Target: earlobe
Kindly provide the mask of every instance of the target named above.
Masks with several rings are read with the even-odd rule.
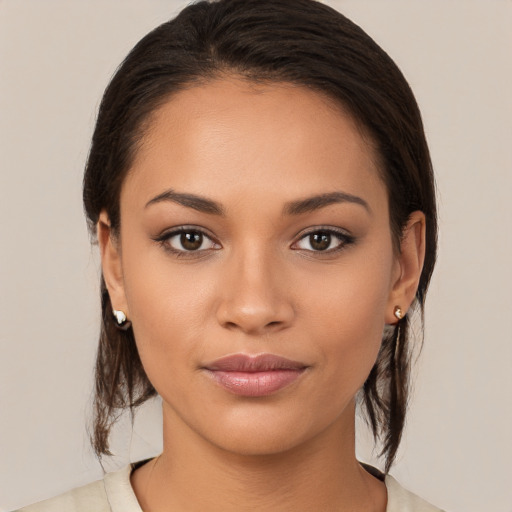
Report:
[[[103,210],[100,214],[97,226],[97,235],[100,252],[103,276],[107,287],[113,309],[122,311],[128,316],[126,300],[124,290],[124,283],[121,256],[119,245],[119,241],[113,233],[110,225],[110,221],[107,213]]]
[[[388,311],[386,315],[386,323],[393,324],[397,322],[396,311],[398,307],[402,316],[406,314],[411,305],[414,300],[423,268],[425,253],[425,241],[426,221],[424,213],[420,211],[416,211],[411,214],[403,232],[400,247],[400,253],[398,256],[398,263],[399,269],[398,276],[393,284],[388,303]]]

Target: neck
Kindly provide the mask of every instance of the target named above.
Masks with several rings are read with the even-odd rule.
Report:
[[[385,486],[361,467],[355,457],[354,409],[352,404],[351,411],[321,434],[305,443],[287,451],[263,455],[247,455],[229,452],[210,443],[190,429],[177,429],[167,421],[169,417],[164,412],[164,451],[156,461],[145,465],[135,472],[132,478],[132,484],[143,509],[165,511],[205,510],[229,512],[233,511],[240,512],[258,510],[301,511],[320,510],[384,512],[386,499]]]

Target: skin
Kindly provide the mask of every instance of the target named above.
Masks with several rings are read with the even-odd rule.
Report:
[[[422,212],[413,213],[405,229],[400,254],[393,250],[386,187],[379,176],[374,151],[349,115],[320,94],[291,84],[253,84],[236,77],[226,77],[179,92],[155,112],[121,192],[121,237],[112,236],[106,212],[101,213],[98,229],[104,275],[114,308],[123,310],[131,321],[146,374],[163,399],[164,450],[161,456],[132,473],[132,485],[143,510],[176,511],[202,510],[349,511],[385,511],[387,499],[385,485],[362,469],[355,457],[354,398],[375,363],[385,325],[397,322],[392,312],[397,304],[406,312],[414,298],[423,263],[425,221]],[[235,396],[209,378],[201,368],[213,360],[235,353],[254,354],[271,353],[304,363],[308,367],[294,383],[264,398]],[[168,198],[147,203],[168,191],[197,195],[219,204],[224,215],[199,211]],[[339,191],[362,201],[337,201],[312,210],[289,214],[289,203]],[[206,232],[200,249],[185,251],[178,236],[162,237],[181,225]],[[338,229],[342,238],[331,234],[327,250],[319,250],[308,235]]]

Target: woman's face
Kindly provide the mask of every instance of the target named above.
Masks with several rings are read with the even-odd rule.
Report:
[[[119,245],[108,240],[107,218],[103,213],[100,226],[104,271],[114,307],[128,313],[146,373],[163,400],[165,428],[198,436],[217,446],[239,453],[274,453],[296,446],[332,429],[345,428],[353,421],[353,398],[366,379],[377,356],[385,323],[394,323],[393,308],[401,299],[402,264],[393,251],[389,222],[387,192],[375,164],[376,157],[351,118],[309,89],[284,84],[256,85],[231,77],[180,91],[156,111],[121,191],[121,233]]]

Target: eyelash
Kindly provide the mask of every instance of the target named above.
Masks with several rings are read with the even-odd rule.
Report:
[[[213,237],[207,233],[202,229],[191,226],[183,226],[166,232],[153,239],[157,242],[168,252],[172,254],[178,258],[183,257],[196,257],[203,256],[205,251],[212,250],[217,250],[221,245],[214,241]],[[202,236],[203,240],[209,240],[213,245],[217,245],[218,247],[207,249],[196,250],[176,249],[170,245],[172,238],[185,234],[198,234]]]
[[[154,238],[154,241],[159,243],[168,252],[178,258],[189,257],[196,258],[204,255],[205,251],[217,250],[221,247],[219,243],[215,241],[213,237],[200,228],[191,226],[183,226],[162,234]],[[326,227],[318,226],[300,235],[297,241],[292,244],[291,248],[295,250],[301,250],[300,248],[295,249],[293,246],[313,235],[318,234],[324,234],[337,239],[339,243],[336,247],[324,250],[302,249],[304,251],[320,255],[328,255],[339,252],[351,244],[355,243],[355,237],[346,233],[345,231],[331,227]],[[197,234],[203,236],[202,243],[208,239],[212,245],[217,246],[206,249],[189,250],[183,249],[176,249],[170,245],[170,241],[175,237],[184,234]]]
[[[337,239],[339,243],[336,247],[324,250],[316,250],[303,249],[309,253],[313,253],[316,255],[331,255],[339,252],[343,250],[348,246],[354,243],[356,240],[354,236],[350,235],[343,230],[330,227],[326,227],[318,226],[301,234],[296,242],[292,246],[302,241],[315,234],[324,234]]]

